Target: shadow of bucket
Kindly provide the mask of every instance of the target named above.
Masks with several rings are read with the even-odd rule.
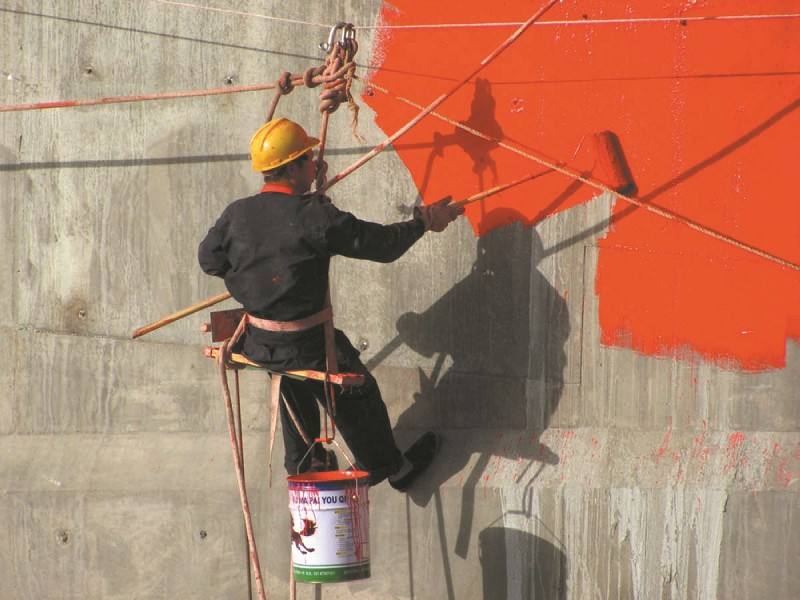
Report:
[[[368,472],[356,471],[311,472],[287,477],[288,484],[293,568],[296,582],[308,583],[332,583],[370,578],[369,543],[369,527]]]

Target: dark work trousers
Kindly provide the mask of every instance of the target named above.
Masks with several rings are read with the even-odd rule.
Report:
[[[343,387],[336,385],[336,412],[334,420],[337,428],[337,435],[342,437],[353,454],[357,468],[370,472],[370,484],[375,485],[398,470],[402,464],[402,455],[395,443],[386,407],[375,379],[360,360],[357,352],[342,333],[337,331],[337,357],[340,372],[361,373],[365,379],[363,385]],[[323,383],[313,380],[299,380],[284,376],[281,386],[282,394],[293,410],[310,440],[320,437],[320,405],[325,406]],[[282,401],[280,410],[285,452],[285,466],[287,473],[294,474],[309,470],[311,458],[308,447],[296,429]],[[314,450],[314,455],[321,459],[322,449],[318,443]]]

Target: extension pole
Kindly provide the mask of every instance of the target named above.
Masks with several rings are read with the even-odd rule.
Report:
[[[554,170],[549,168],[534,174],[531,174],[509,183],[500,185],[485,191],[473,195],[465,199],[453,203],[454,205],[465,206],[481,200],[506,190],[542,176],[553,171]]]
[[[132,338],[137,338],[185,317],[230,298],[231,294],[228,291],[183,309],[148,325],[142,327],[134,331]],[[471,196],[463,200],[453,203],[464,206],[484,199],[488,197],[544,175],[554,170],[549,168],[534,174],[531,174],[507,184],[500,185],[490,189]],[[322,120],[327,121],[327,114],[324,114]]]
[[[231,295],[228,291],[227,292],[211,297],[183,309],[150,324],[137,329],[133,332],[132,337],[134,339],[158,329],[199,311],[229,299]]]
[[[328,181],[317,193],[321,194],[372,159],[421,121],[425,117],[432,112],[448,98],[465,85],[512,44],[549,9],[560,0],[550,0],[512,34],[512,35],[480,62],[478,66],[449,91],[440,95],[409,122],[383,141],[362,157]]]

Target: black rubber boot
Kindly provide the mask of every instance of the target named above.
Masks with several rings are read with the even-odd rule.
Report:
[[[440,445],[440,436],[433,432],[427,432],[418,438],[404,454],[412,466],[411,470],[404,476],[396,480],[389,480],[390,485],[395,489],[402,492],[408,489],[414,482],[427,468],[431,463]]]

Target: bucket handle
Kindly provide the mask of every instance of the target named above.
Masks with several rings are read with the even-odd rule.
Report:
[[[353,471],[359,470],[349,456],[334,438],[317,438],[312,443],[298,464],[296,475],[300,474],[299,470],[300,466],[305,460],[313,449],[316,444],[321,443],[331,443],[336,446],[347,461]],[[355,492],[355,497],[359,498],[359,487],[358,478],[354,478]]]
[[[336,446],[347,461],[353,471],[358,470],[352,459],[349,456],[334,438],[317,438],[312,443],[299,462],[295,475],[300,475],[300,465],[302,465],[313,449],[315,445],[325,443],[331,443]],[[358,485],[356,479],[356,486]]]

